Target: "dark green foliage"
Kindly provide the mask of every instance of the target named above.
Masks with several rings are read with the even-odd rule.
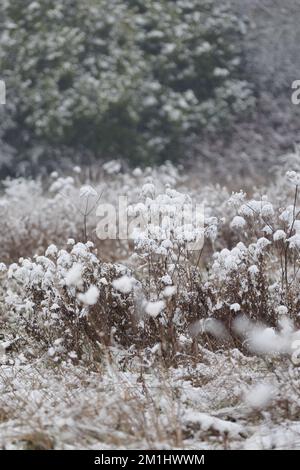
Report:
[[[37,147],[48,150],[68,147],[77,153],[86,151],[97,157],[112,158],[125,158],[133,162],[155,162],[167,159],[175,160],[183,155],[190,142],[207,130],[225,129],[235,117],[252,106],[253,100],[248,84],[243,80],[240,57],[241,31],[240,21],[225,7],[216,7],[213,2],[205,0],[167,0],[163,1],[143,0],[65,0],[61,3],[54,0],[11,0],[2,2],[0,7],[2,36],[0,58],[0,73],[7,82],[8,102],[1,128],[6,123],[4,139],[15,146],[21,155],[30,154]]]

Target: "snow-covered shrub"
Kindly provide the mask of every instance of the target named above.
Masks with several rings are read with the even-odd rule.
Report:
[[[57,359],[63,354],[74,352],[74,358],[90,358],[93,351],[99,349],[101,344],[113,342],[114,332],[118,341],[126,343],[130,342],[134,327],[131,314],[132,302],[129,295],[125,296],[119,295],[118,290],[113,287],[118,278],[127,273],[126,267],[102,263],[94,252],[92,242],[74,244],[71,239],[67,250],[59,249],[54,245],[50,245],[43,256],[36,256],[33,260],[21,258],[18,264],[11,264],[7,270],[6,289],[4,296],[5,305],[9,308],[10,315],[4,317],[21,332],[34,338],[39,342],[42,350],[46,348],[50,356]]]
[[[6,122],[12,122],[5,134],[7,140],[30,156],[55,158],[57,149],[71,148],[79,153],[108,156],[112,158],[125,157],[132,161],[157,161],[163,159],[176,159],[201,131],[228,127],[236,117],[253,106],[253,96],[242,72],[241,59],[241,38],[243,34],[243,23],[226,5],[219,6],[210,0],[168,1],[163,2],[150,0],[139,1],[101,0],[94,2],[78,0],[67,0],[59,3],[54,0],[23,0],[2,1],[0,8],[1,41],[0,64],[8,91]]]
[[[224,248],[213,254],[213,261],[208,276],[207,286],[210,286],[212,304],[209,314],[223,320],[228,327],[232,328],[232,320],[242,313],[248,318],[264,323],[272,327],[277,327],[282,314],[293,320],[294,324],[299,328],[299,318],[300,300],[297,287],[299,279],[299,202],[298,197],[299,177],[297,172],[288,172],[286,176],[285,190],[271,202],[267,195],[260,195],[260,199],[250,199],[242,192],[233,194],[229,201],[230,206],[236,208],[236,214],[227,226],[227,232],[232,231],[234,236],[229,237],[233,243],[232,249]],[[291,203],[284,207],[280,206],[282,201],[286,202],[289,195]]]
[[[111,161],[101,166],[93,168],[92,177],[79,167],[74,167],[71,176],[53,172],[48,180],[19,178],[3,180],[2,185],[3,189],[0,198],[1,238],[1,260],[7,262],[16,261],[21,256],[32,256],[36,254],[43,254],[47,247],[52,243],[62,246],[67,240],[72,238],[78,241],[92,240],[99,247],[103,258],[107,253],[106,259],[112,260],[112,246],[105,247],[104,241],[100,243],[95,234],[96,222],[96,212],[97,206],[100,202],[118,205],[118,196],[127,194],[129,204],[139,199],[142,185],[151,179],[155,180],[158,192],[167,184],[174,187],[185,182],[186,176],[179,176],[180,168],[175,168],[171,163],[167,162],[159,167],[151,169],[147,167],[143,172],[139,167],[131,172],[122,172],[119,161]],[[121,259],[128,256],[127,243],[114,243],[115,256]]]
[[[87,357],[105,345],[119,344],[141,348],[149,347],[170,361],[184,351],[195,352],[200,341],[207,347],[223,344],[244,347],[243,337],[234,327],[236,319],[242,316],[269,329],[280,330],[283,317],[292,322],[293,328],[299,329],[300,298],[298,293],[299,271],[299,173],[290,170],[284,178],[278,177],[274,186],[256,191],[250,197],[241,191],[230,196],[227,190],[219,187],[189,188],[187,178],[181,177],[170,163],[156,169],[135,170],[128,173],[121,172],[116,161],[103,167],[95,184],[83,177],[77,168],[73,177],[53,175],[45,190],[41,181],[13,180],[5,182],[5,191],[0,203],[4,230],[0,233],[1,253],[1,317],[21,327],[24,334],[39,340],[42,349],[49,350],[52,358],[74,350],[78,357]],[[128,196],[128,216],[145,215],[142,225],[132,233],[133,240],[100,240],[95,236],[96,222],[95,205],[100,196],[113,205],[125,191]],[[196,225],[193,216],[182,224],[176,217],[183,207],[203,202],[204,214],[201,227]],[[200,234],[203,242],[196,251],[190,250],[190,246]],[[148,214],[156,211],[160,217],[148,220]]]

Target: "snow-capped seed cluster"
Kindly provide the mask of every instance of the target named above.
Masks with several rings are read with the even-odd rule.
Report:
[[[136,216],[138,213],[142,221],[141,227],[135,229],[130,235],[134,240],[137,251],[145,255],[155,254],[169,257],[174,260],[179,250],[184,251],[188,250],[190,245],[202,240],[204,233],[204,210],[202,206],[194,204],[190,196],[179,192],[167,186],[164,192],[155,196],[155,185],[147,183],[142,188],[142,194],[145,200],[129,207],[129,215]]]

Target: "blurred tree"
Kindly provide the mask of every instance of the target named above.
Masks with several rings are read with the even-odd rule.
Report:
[[[188,144],[202,132],[227,128],[234,119],[253,105],[253,94],[243,75],[241,41],[244,23],[225,6],[217,6],[212,0],[65,0],[61,3],[54,0],[3,0],[0,6],[1,37],[0,68],[7,83],[8,104],[6,114],[5,140],[16,147],[20,155],[33,154],[45,159],[45,155],[62,154],[67,147],[77,153],[85,153],[106,158],[126,158],[133,162],[156,162],[167,158],[172,160],[182,156]]]
[[[300,0],[230,0],[233,8],[237,15],[246,17],[248,20],[247,34],[244,35],[243,47],[245,52],[246,62],[246,69],[249,80],[255,83],[259,90],[271,93],[275,96],[282,93],[290,99],[290,93],[291,83],[295,80],[300,78],[300,57],[299,53],[300,33]]]

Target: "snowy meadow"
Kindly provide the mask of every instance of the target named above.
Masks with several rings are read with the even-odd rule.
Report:
[[[275,449],[299,448],[299,427],[300,302],[299,291],[300,269],[300,154],[296,151],[286,157],[280,167],[273,170],[271,181],[244,191],[237,180],[234,189],[203,183],[200,173],[184,171],[168,162],[159,167],[128,170],[117,161],[108,162],[89,171],[76,166],[67,174],[54,172],[48,178],[4,180],[0,200],[1,231],[0,298],[0,444],[3,449]],[[109,236],[104,240],[99,238],[99,223],[112,223],[107,214],[99,212],[99,207],[117,207],[119,198],[126,196],[128,202],[127,212],[129,221],[138,215],[143,221],[127,240]],[[191,211],[181,225],[175,215],[190,203],[204,207],[200,226]],[[161,212],[154,223],[143,216],[151,210]]]
[[[205,450],[300,449],[300,155],[299,125],[300,113],[300,0],[21,0],[1,0],[0,5],[0,450],[98,450],[104,460],[114,451],[124,458],[127,450],[138,450],[149,458],[152,450],[171,450],[171,456],[200,457]],[[64,453],[45,453],[47,464],[55,457],[61,466]],[[40,454],[28,452],[21,456],[23,467],[26,458],[40,458]],[[158,451],[158,459],[170,454]]]

